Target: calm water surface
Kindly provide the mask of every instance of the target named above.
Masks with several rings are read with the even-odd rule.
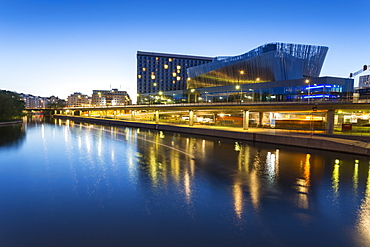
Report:
[[[370,246],[370,174],[368,157],[273,145],[188,135],[168,132],[158,132],[140,129],[92,125],[54,120],[50,123],[35,118],[22,125],[0,128],[0,246]]]

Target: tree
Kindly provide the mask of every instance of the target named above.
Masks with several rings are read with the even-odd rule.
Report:
[[[25,105],[24,101],[22,100],[16,92],[13,92],[4,90],[0,90],[0,121],[10,121],[15,119],[19,119],[24,115],[23,112]]]

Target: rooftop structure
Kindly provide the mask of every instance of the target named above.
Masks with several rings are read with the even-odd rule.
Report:
[[[244,54],[230,57],[217,57],[210,63],[209,63],[187,69],[190,80],[188,82],[187,88],[199,88],[220,86],[246,84],[255,83],[277,81],[297,79],[308,77],[318,77],[320,72],[329,47],[322,46],[281,43],[269,43],[256,48]]]

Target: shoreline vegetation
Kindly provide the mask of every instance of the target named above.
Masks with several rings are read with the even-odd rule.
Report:
[[[24,115],[25,103],[20,97],[18,93],[5,90],[0,90],[0,124],[6,122],[4,123],[8,123],[12,124],[13,122],[22,121],[21,119]]]

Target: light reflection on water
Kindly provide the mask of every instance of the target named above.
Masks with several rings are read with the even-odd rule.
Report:
[[[129,246],[157,246],[160,242],[165,246],[175,242],[180,246],[232,246],[259,245],[290,246],[294,245],[311,246],[325,241],[328,245],[359,246],[370,241],[370,175],[369,160],[365,157],[287,147],[189,135],[167,132],[93,125],[55,120],[55,125],[39,122],[27,126],[27,139],[22,147],[16,146],[11,151],[0,148],[0,157],[3,161],[0,167],[0,192],[3,199],[0,203],[0,229],[6,233],[0,239],[12,246],[21,246],[30,241],[42,246],[60,238],[60,232],[65,232],[61,246],[65,246],[79,239],[78,245],[119,246],[129,241]],[[12,240],[20,231],[24,240]],[[28,217],[15,219],[20,210]],[[73,227],[74,232],[66,230]],[[39,222],[36,228],[33,222]]]

